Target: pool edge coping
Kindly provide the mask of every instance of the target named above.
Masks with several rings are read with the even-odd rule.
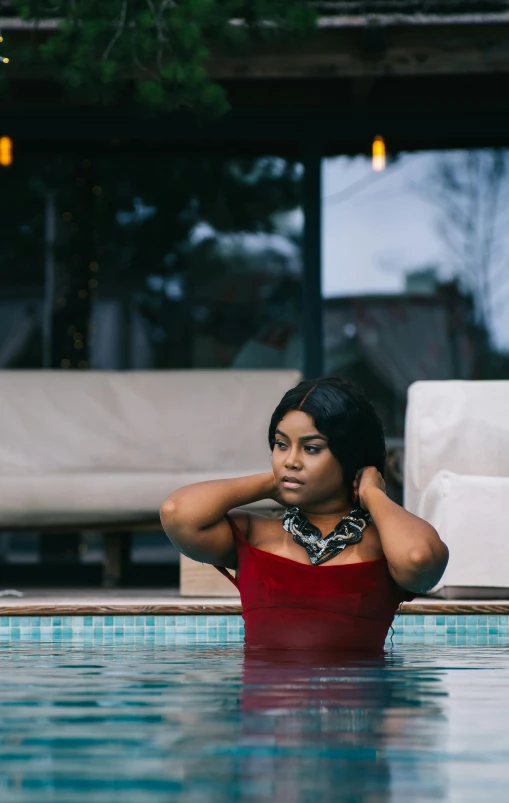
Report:
[[[17,599],[7,604],[0,604],[0,616],[99,616],[124,616],[135,615],[139,616],[170,615],[193,615],[222,614],[239,615],[243,612],[240,603],[236,600],[230,601],[220,600],[216,602],[209,600],[170,601],[166,603],[139,603],[126,601],[108,604],[102,604],[87,602],[33,602]],[[403,603],[397,614],[405,615],[509,615],[509,600],[497,601],[447,601],[426,599]]]

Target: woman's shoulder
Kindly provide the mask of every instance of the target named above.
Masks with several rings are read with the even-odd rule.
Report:
[[[235,524],[247,541],[255,546],[264,541],[270,536],[280,532],[281,526],[282,513],[277,516],[264,515],[256,512],[249,512],[237,509],[229,512],[229,517]]]
[[[363,533],[361,544],[363,544],[364,549],[370,554],[369,560],[377,559],[384,555],[380,536],[377,528],[374,522],[367,526]]]

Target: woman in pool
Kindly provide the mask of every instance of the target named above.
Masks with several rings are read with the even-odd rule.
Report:
[[[444,574],[449,552],[431,525],[401,508],[386,496],[384,482],[385,442],[381,423],[372,406],[359,389],[344,380],[334,377],[302,382],[287,392],[274,412],[269,426],[269,442],[272,452],[272,472],[231,479],[204,482],[186,486],[171,494],[161,506],[161,520],[168,537],[189,558],[218,567],[239,587],[243,609],[247,648],[381,651],[398,604],[432,588]],[[287,507],[282,521],[235,509],[269,497]],[[224,566],[237,571],[235,580]]]

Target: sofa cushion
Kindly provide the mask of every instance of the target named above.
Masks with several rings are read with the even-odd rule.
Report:
[[[100,372],[101,371],[0,371],[0,476],[55,474],[66,472],[215,472],[219,471],[248,473],[250,467],[268,465],[269,453],[267,434],[271,413],[285,392],[300,379],[297,371],[226,370]]]
[[[509,478],[459,475],[445,470],[437,473],[421,497],[416,513],[434,526],[450,550],[449,564],[436,590],[443,587],[464,587],[509,588],[509,540],[507,536],[506,514],[509,495]]]
[[[0,529],[76,528],[81,529],[119,525],[132,526],[159,523],[159,507],[167,495],[178,488],[191,483],[255,473],[270,470],[268,465],[237,472],[231,471],[195,472],[71,472],[55,474],[2,477],[0,481]],[[270,508],[279,507],[271,500],[263,500],[250,506],[256,508]]]

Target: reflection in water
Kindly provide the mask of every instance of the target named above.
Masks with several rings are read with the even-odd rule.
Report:
[[[2,802],[107,803],[118,799],[125,803],[211,803],[269,801],[300,803],[339,801],[377,803],[446,801],[506,803],[509,774],[509,732],[499,711],[509,696],[509,676],[505,651],[495,648],[406,647],[384,657],[244,653],[240,645],[182,647],[155,641],[153,637],[75,642],[31,643],[2,642],[0,633],[0,798]]]
[[[446,799],[446,779],[438,770],[421,785],[420,755],[403,764],[390,758],[390,747],[421,728],[421,723],[431,717],[436,722],[442,721],[439,699],[440,677],[401,671],[401,662],[382,656],[356,656],[268,651],[264,654],[247,652],[245,656],[241,705],[242,719],[241,738],[242,754],[240,774],[246,794],[238,799],[249,800],[254,791],[257,797],[287,803],[303,803],[319,793],[321,800],[336,801],[340,795],[345,799],[379,802],[393,800],[395,788],[406,794],[416,792],[416,779],[421,792],[427,790],[435,800]],[[438,738],[444,735],[433,732],[433,746],[436,751]]]

